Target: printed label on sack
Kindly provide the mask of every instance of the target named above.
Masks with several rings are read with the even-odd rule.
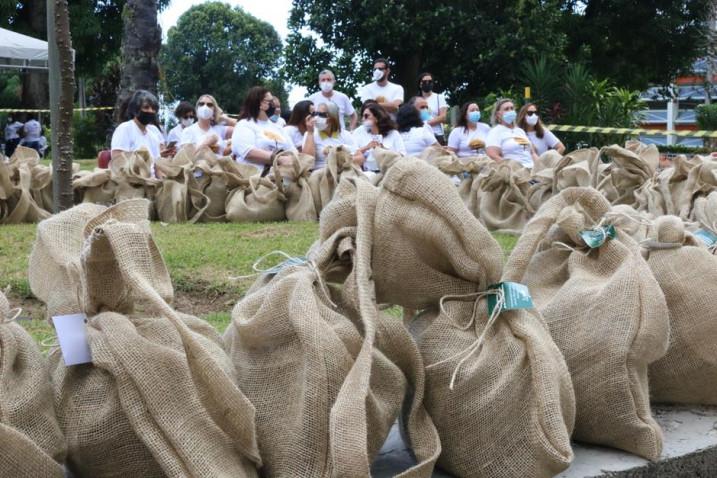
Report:
[[[717,236],[713,232],[706,230],[700,229],[692,234],[706,244],[707,247],[711,247],[717,244]]]
[[[581,238],[589,248],[593,249],[601,247],[608,239],[614,239],[616,236],[616,231],[614,225],[608,225],[580,232],[579,234]]]
[[[510,310],[532,308],[534,307],[531,295],[527,286],[523,284],[512,282],[503,282],[489,287],[489,289],[498,289],[502,291],[503,298],[504,302],[500,310]],[[491,315],[498,302],[498,294],[493,294],[488,296],[488,313]]]
[[[86,319],[85,314],[73,314],[69,315],[55,316],[52,318],[65,364],[69,366],[92,362],[91,353],[87,338]]]

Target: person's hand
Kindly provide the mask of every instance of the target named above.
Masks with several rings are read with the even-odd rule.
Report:
[[[366,148],[369,149],[373,149],[377,147],[382,147],[383,145],[379,142],[375,140],[373,140],[367,144]]]
[[[384,103],[386,102],[386,98],[383,96],[377,96],[375,99],[376,102],[379,103]]]
[[[164,158],[170,157],[170,158],[174,156],[176,153],[176,147],[172,146],[173,147],[165,148],[160,151],[160,156]]]
[[[310,115],[308,117],[307,115],[305,122],[307,131],[312,134],[314,131],[315,126],[316,118]]]

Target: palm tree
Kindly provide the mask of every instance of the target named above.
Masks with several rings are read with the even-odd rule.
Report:
[[[121,73],[120,84],[115,111],[115,121],[119,122],[124,120],[122,107],[133,92],[138,89],[144,89],[156,93],[159,76],[159,72],[157,60],[161,44],[161,29],[157,22],[158,6],[158,0],[127,0],[122,13],[124,24],[121,52]]]

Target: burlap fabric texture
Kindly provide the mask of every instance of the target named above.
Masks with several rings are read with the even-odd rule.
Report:
[[[427,309],[411,322],[426,369],[426,407],[439,432],[443,451],[438,463],[453,475],[465,477],[549,477],[568,467],[573,457],[569,439],[573,424],[575,402],[567,366],[537,311],[518,310],[506,311],[489,321],[485,300],[491,285],[511,277],[502,270],[502,251],[491,235],[465,207],[450,179],[428,164],[408,158],[395,163],[384,179],[378,195],[375,212],[373,273],[378,301],[415,309]]]
[[[167,270],[152,237],[147,219],[149,203],[145,200],[128,200],[91,216],[86,204],[59,214],[40,224],[30,266],[40,269],[29,277],[33,292],[47,303],[49,315],[82,311],[86,313],[89,345],[92,353],[92,363],[67,367],[58,351],[50,356],[56,408],[68,445],[68,465],[76,476],[223,476],[254,477],[260,463],[254,425],[254,409],[236,385],[236,372],[223,349],[221,339],[210,325],[196,318],[177,313],[169,304],[173,293]],[[69,277],[66,288],[47,289],[46,284],[56,284]],[[65,293],[66,301],[53,298]]]
[[[48,365],[33,339],[23,327],[12,321],[21,312],[17,309],[11,310],[5,295],[0,291],[0,476],[23,478],[50,477],[64,477],[63,467],[66,451],[65,441],[54,410]]]
[[[569,367],[575,391],[577,409],[574,439],[622,449],[653,460],[659,459],[662,448],[662,433],[650,410],[647,374],[648,365],[666,354],[669,337],[668,311],[662,292],[641,255],[639,245],[618,228],[616,239],[608,239],[598,248],[589,250],[580,235],[582,231],[609,224],[603,220],[611,209],[607,199],[597,190],[590,188],[568,188],[545,203],[526,227],[508,261],[508,265],[530,289],[534,303],[547,322],[553,338],[562,352]]]

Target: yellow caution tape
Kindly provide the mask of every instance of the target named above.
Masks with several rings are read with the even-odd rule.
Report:
[[[51,111],[48,109],[0,109],[0,113],[48,113]],[[112,110],[115,108],[110,106],[104,107],[98,107],[76,108],[73,109],[74,112],[89,111],[95,111]]]
[[[710,138],[717,138],[717,131],[706,131],[702,130],[698,131],[682,130],[664,130],[636,128],[620,128],[608,127],[586,126],[558,125],[546,125],[551,131],[568,132],[593,133],[637,135],[655,135],[666,136],[671,135],[683,137]]]

